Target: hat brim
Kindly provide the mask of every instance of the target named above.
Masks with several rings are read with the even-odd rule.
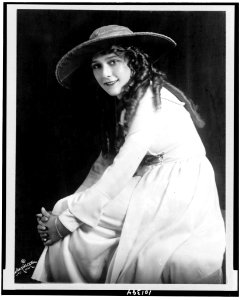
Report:
[[[176,43],[174,40],[167,36],[160,34],[148,32],[140,32],[136,33],[118,36],[114,36],[106,38],[99,38],[82,43],[72,49],[61,58],[56,67],[56,77],[59,83],[63,86],[68,88],[71,87],[71,76],[76,70],[80,68],[84,70],[85,67],[90,66],[90,59],[97,53],[103,50],[107,49],[113,45],[124,46],[135,46],[140,48],[147,53],[152,57],[153,61],[157,60],[161,55],[171,48],[175,47]]]

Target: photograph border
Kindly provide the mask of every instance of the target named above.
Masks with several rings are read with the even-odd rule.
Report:
[[[108,2],[92,3],[43,2],[17,3],[5,2],[3,24],[4,28],[3,59],[3,131],[3,160],[2,167],[3,173],[2,200],[2,295],[33,295],[37,294],[48,295],[97,295],[127,295],[128,291],[135,291],[136,295],[139,295],[137,291],[151,291],[151,296],[189,296],[193,295],[204,296],[214,296],[237,295],[238,286],[238,210],[239,206],[238,201],[239,186],[238,177],[238,141],[236,137],[238,133],[239,109],[239,88],[239,76],[238,63],[239,59],[238,46],[238,24],[239,18],[238,3],[156,3],[112,3]],[[226,12],[226,52],[226,102],[226,200],[228,195],[233,201],[226,202],[226,228],[227,242],[226,265],[227,283],[219,285],[165,284],[160,290],[160,285],[142,284],[82,284],[66,284],[63,290],[63,284],[38,284],[22,284],[14,282],[14,260],[15,204],[16,132],[16,37],[17,31],[15,18],[17,9],[50,9],[58,7],[62,9],[87,9],[94,9],[131,9],[147,9],[147,5],[153,9],[173,7],[183,10],[196,9],[218,10],[223,8]]]

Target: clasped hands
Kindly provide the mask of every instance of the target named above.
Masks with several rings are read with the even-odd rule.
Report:
[[[51,213],[52,212],[47,212],[45,208],[41,208],[41,213],[37,214],[37,223],[38,221],[37,229],[41,239],[43,242],[45,246],[50,246],[66,236],[66,235],[70,233],[70,231],[62,224],[58,218],[58,216]]]

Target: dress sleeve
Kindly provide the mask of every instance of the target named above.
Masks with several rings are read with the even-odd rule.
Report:
[[[101,151],[101,153],[100,154],[92,166],[85,180],[75,192],[76,193],[78,193],[83,191],[89,188],[99,180],[108,166],[110,165],[110,161],[104,158]]]
[[[67,197],[68,205],[68,210],[61,215],[60,216],[60,220],[68,229],[68,225],[64,221],[64,213],[70,213],[80,221],[92,227],[98,226],[97,225],[101,216],[103,207],[116,197],[127,184],[135,172],[150,146],[152,141],[154,129],[154,110],[152,98],[152,93],[149,88],[141,100],[133,120],[128,134],[123,145],[114,160],[112,165],[107,168],[99,180],[89,188],[82,192],[76,193]],[[72,226],[71,231],[75,230],[79,226],[79,222],[76,222],[76,227]]]

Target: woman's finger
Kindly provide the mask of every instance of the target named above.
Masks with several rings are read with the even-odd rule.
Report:
[[[44,216],[42,216],[41,219],[42,222],[46,222],[50,219],[48,217]]]
[[[46,227],[44,223],[40,220],[39,219],[38,224],[44,227]]]
[[[36,214],[37,220],[37,222],[39,222],[43,216],[40,212],[39,214]]]
[[[46,238],[42,238],[42,241],[45,245],[48,240],[47,238]]]
[[[37,230],[40,231],[46,231],[47,229],[47,227],[46,226],[38,225],[37,226]]]
[[[44,243],[45,246],[51,246],[53,243],[51,239],[50,239],[45,242]]]
[[[42,238],[47,237],[48,237],[48,234],[45,232],[40,232],[39,234],[41,238],[44,237]]]
[[[50,216],[49,212],[46,211],[44,207],[43,208],[42,206],[41,211],[44,216],[49,218],[51,215]]]

